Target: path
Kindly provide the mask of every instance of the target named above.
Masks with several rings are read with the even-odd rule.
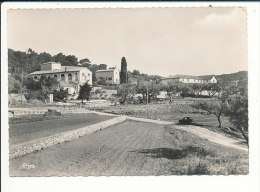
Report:
[[[227,137],[209,130],[198,126],[189,125],[183,126],[178,125],[174,125],[174,128],[187,131],[200,137],[207,139],[212,142],[229,147],[231,147],[242,150],[247,151],[249,151],[248,150],[247,146],[243,145],[240,144],[244,142],[243,141],[242,139],[235,139]]]
[[[243,141],[242,139],[238,139],[230,138],[225,136],[201,127],[200,126],[186,125],[173,125],[173,129],[174,128],[186,131],[196,135],[202,138],[208,139],[209,141],[222,145],[229,147],[232,147],[240,150],[247,151],[248,151],[248,147],[244,145],[242,145]],[[164,121],[148,119],[135,117],[128,116],[124,116],[128,119],[143,122],[153,123],[163,125],[170,125],[174,124],[174,122]],[[99,112],[94,112],[101,115],[111,115],[111,114]]]

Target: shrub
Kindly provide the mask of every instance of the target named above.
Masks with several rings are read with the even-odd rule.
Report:
[[[61,112],[59,112],[53,109],[48,109],[48,111],[44,113],[44,116],[61,116]]]
[[[56,101],[64,101],[62,100],[67,99],[68,95],[68,91],[66,90],[60,89],[59,91],[55,90],[54,89],[53,96],[53,100]]]
[[[28,100],[36,99],[41,101],[45,101],[45,94],[41,91],[43,90],[34,90],[36,91],[31,91],[26,94],[25,93],[25,98]]]
[[[198,164],[194,165],[188,165],[187,171],[187,175],[209,175],[210,173],[210,172],[207,165],[204,163],[199,162]]]

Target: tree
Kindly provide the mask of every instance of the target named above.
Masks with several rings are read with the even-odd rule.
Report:
[[[190,86],[186,84],[179,84],[179,88],[180,94],[181,95],[183,99],[189,95],[191,91]]]
[[[91,93],[92,88],[89,84],[88,86],[88,83],[83,84],[85,85],[80,86],[80,89],[78,99],[81,99],[82,101],[82,105],[83,103],[84,98],[85,100],[89,101],[90,95],[90,91]]]
[[[140,71],[138,70],[133,70],[132,74],[135,76],[139,76],[140,75]]]
[[[171,83],[169,82],[165,87],[164,89],[167,91],[167,96],[169,97],[170,101],[170,103],[172,103],[172,99],[173,95],[177,94],[180,90],[180,88],[179,84],[175,83]]]
[[[221,86],[219,84],[215,83],[208,83],[203,85],[203,89],[206,90],[209,96],[209,97],[213,97],[216,93],[220,93],[221,89]]]
[[[42,86],[40,81],[36,81],[32,79],[34,78],[29,77],[28,78],[24,80],[24,86],[25,86],[27,90],[33,91],[42,89]]]
[[[37,62],[40,64],[49,62],[53,61],[52,58],[52,57],[49,53],[43,52],[44,53],[40,53],[37,58]]]
[[[240,131],[242,135],[248,144],[248,104],[248,100],[247,96],[242,95],[238,94],[240,95],[234,95],[230,96],[227,100],[228,105],[227,106],[227,110],[225,111],[225,115],[230,118],[229,119],[235,127],[236,129]]]
[[[54,62],[58,62],[62,64],[64,63],[65,59],[66,56],[61,53],[58,54],[53,56],[53,60]]]
[[[64,61],[63,64],[63,65],[68,66],[74,66],[78,65],[78,58],[73,55],[70,55],[66,56]]]
[[[42,76],[40,80],[41,86],[41,91],[42,95],[46,101],[48,94],[53,94],[55,90],[57,90],[59,88],[59,84],[57,80],[55,78],[49,77],[47,78],[46,76]]]
[[[210,101],[199,101],[193,104],[192,107],[203,110],[207,111],[207,115],[214,114],[217,118],[219,124],[218,127],[221,128],[222,128],[222,125],[221,116],[223,116],[227,108],[227,103],[222,101],[218,99]]]
[[[196,97],[200,96],[202,91],[203,91],[203,85],[198,83],[195,83],[191,85],[191,89],[192,95],[196,96]]]
[[[82,59],[78,62],[81,64],[90,64],[92,62],[87,58],[83,59]]]
[[[225,115],[230,118],[229,119],[235,127],[236,129],[240,131],[244,139],[245,139],[248,145],[248,85],[247,81],[240,81],[236,83],[236,87],[235,88],[233,83],[229,87],[227,86],[222,95],[222,99],[225,99],[227,102],[227,108],[225,112]]]
[[[125,104],[127,100],[133,99],[134,96],[136,92],[136,87],[135,85],[127,84],[121,84],[117,86],[117,96],[120,97],[121,101],[120,102],[121,104]]]
[[[11,93],[19,93],[22,87],[22,86],[21,82],[14,78],[13,76],[9,75],[8,78],[8,91],[9,95]]]
[[[121,64],[120,80],[120,84],[121,84],[125,83],[126,85],[127,81],[127,65],[126,58],[124,57],[122,57]]]
[[[69,94],[67,90],[61,89],[58,91],[59,90],[54,90],[53,95],[53,100],[56,101],[63,101],[65,98],[66,100]]]

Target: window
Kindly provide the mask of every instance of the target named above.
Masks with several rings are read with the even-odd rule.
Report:
[[[75,75],[75,80],[78,81],[78,76],[76,72]]]
[[[55,73],[54,78],[57,79],[57,75]]]
[[[37,80],[37,76],[34,76],[34,79]]]
[[[72,74],[70,72],[68,75],[68,80],[71,81],[72,81]]]
[[[61,81],[64,81],[65,79],[65,78],[64,74],[61,74]]]

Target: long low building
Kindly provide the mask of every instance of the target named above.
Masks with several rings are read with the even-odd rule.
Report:
[[[68,90],[69,94],[77,94],[79,91],[80,85],[82,85],[86,83],[86,82],[90,85],[92,85],[92,73],[87,67],[67,66],[63,66],[62,67],[60,63],[53,62],[49,62],[47,63],[43,63],[41,66],[41,71],[36,71],[29,74],[29,76],[33,78],[35,80],[39,80],[42,76],[56,78],[59,83],[60,81],[60,86],[64,89]]]
[[[217,83],[217,80],[215,76],[214,75],[204,76],[197,76],[181,75],[175,75],[177,76],[168,77],[160,79],[162,80],[162,84],[168,85],[166,84],[171,83],[179,83],[177,82],[182,83]]]

